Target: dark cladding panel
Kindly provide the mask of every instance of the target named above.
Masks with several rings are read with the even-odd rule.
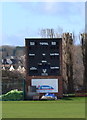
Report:
[[[31,76],[57,76],[61,75],[61,47],[62,39],[60,38],[51,38],[41,39],[37,38],[39,39],[25,39],[26,44],[26,48],[27,52],[26,51],[27,66],[26,64],[28,75]]]

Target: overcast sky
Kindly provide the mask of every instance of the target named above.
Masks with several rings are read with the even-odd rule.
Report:
[[[52,28],[56,30],[60,30],[61,27],[63,30],[63,32],[73,32],[77,35],[81,32],[85,31],[84,30],[85,22],[85,2],[4,2],[2,8],[2,37],[3,39],[2,44],[5,45],[16,45],[18,46],[25,45],[24,43],[24,39],[27,37],[40,37],[39,31],[43,28]]]

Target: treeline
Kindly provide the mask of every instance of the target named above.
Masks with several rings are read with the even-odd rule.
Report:
[[[5,46],[0,46],[0,56],[2,53],[2,59],[12,56],[17,57],[23,56],[25,53],[25,47],[18,46],[14,47],[15,46],[11,46],[3,45]]]

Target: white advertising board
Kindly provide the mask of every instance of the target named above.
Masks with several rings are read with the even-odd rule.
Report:
[[[38,94],[39,93],[48,93],[46,92],[53,93],[57,93],[58,91],[58,79],[32,79],[31,82],[32,86],[36,86]]]

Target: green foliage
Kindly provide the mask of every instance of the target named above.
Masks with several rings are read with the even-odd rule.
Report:
[[[0,95],[0,99],[2,99],[2,101],[16,101],[23,100],[23,91],[13,90],[12,90],[7,93],[1,96]]]

